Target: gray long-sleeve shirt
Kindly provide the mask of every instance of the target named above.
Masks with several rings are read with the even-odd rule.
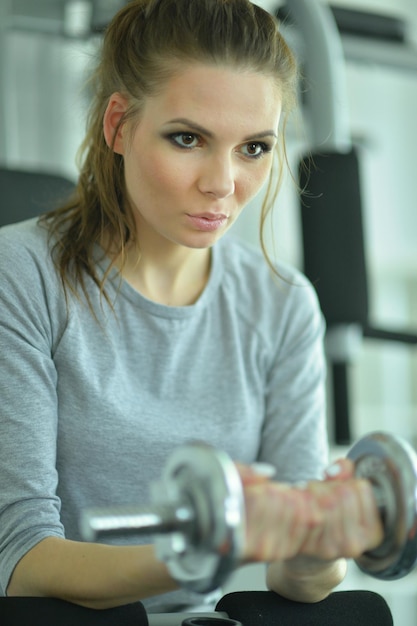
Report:
[[[323,323],[314,290],[301,274],[283,265],[277,268],[287,281],[274,279],[261,254],[235,238],[226,235],[213,249],[211,275],[203,294],[193,306],[169,307],[149,301],[113,273],[106,287],[114,305],[114,314],[100,298],[96,285],[86,279],[96,321],[86,305],[70,296],[68,315],[62,288],[48,248],[46,231],[33,220],[0,229],[0,591],[5,592],[10,576],[19,559],[39,541],[50,535],[79,540],[78,518],[84,507],[148,502],[149,484],[157,479],[168,456],[175,447],[191,439],[203,440],[228,452],[233,459],[248,463],[258,460],[275,464],[279,481],[297,481],[319,476],[327,458],[324,406],[324,361],[322,349]],[[178,591],[167,596],[174,602],[195,602],[193,595]],[[163,600],[157,598],[146,603],[150,607]]]

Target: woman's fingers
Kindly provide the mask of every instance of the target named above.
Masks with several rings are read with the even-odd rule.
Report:
[[[350,459],[342,458],[338,459],[325,469],[324,474],[324,480],[346,480],[354,477],[354,464]]]
[[[370,483],[364,480],[353,479],[337,481],[332,478],[325,481],[314,481],[299,489],[282,484],[265,481],[250,482],[244,485],[247,529],[246,558],[252,560],[263,560],[267,561],[287,559],[299,554],[303,554],[327,560],[342,558],[357,558],[362,553],[379,545],[383,537],[382,525]],[[342,467],[342,474],[351,472],[350,467]]]
[[[264,463],[254,463],[250,465],[247,465],[236,463],[236,467],[239,473],[243,485],[246,486],[252,484],[265,483],[274,477],[276,473],[276,469],[272,464]]]
[[[269,482],[264,484],[250,485],[245,491],[246,524],[247,530],[246,555],[247,559],[265,561],[287,559],[296,555],[310,530],[322,522],[322,514],[318,508],[316,502],[307,491],[293,488],[286,484]]]
[[[348,481],[338,482],[311,483],[310,487],[323,514],[324,521],[321,527],[312,531],[301,548],[301,553],[326,559],[347,558],[357,558],[364,552],[375,547],[381,543],[383,536],[382,525],[370,484],[366,481],[353,479]]]

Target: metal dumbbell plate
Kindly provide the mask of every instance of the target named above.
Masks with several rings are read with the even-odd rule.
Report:
[[[120,536],[143,536],[154,535],[157,555],[165,562],[173,576],[181,586],[201,593],[211,591],[219,587],[242,560],[245,540],[245,515],[243,489],[237,468],[227,454],[203,443],[189,443],[175,450],[166,465],[159,481],[152,486],[152,503],[146,506],[126,506],[94,508],[83,511],[80,520],[80,530],[84,540],[89,541]]]
[[[406,441],[387,433],[375,432],[361,439],[352,447],[347,456],[355,463],[355,476],[369,480],[372,484],[384,527],[385,534],[383,542],[379,547],[363,554],[356,562],[359,568],[366,573],[384,580],[398,579],[409,573],[417,562],[417,456],[414,450]]]
[[[202,443],[197,443],[179,448],[169,457],[160,481],[152,487],[153,503],[183,502],[186,509],[193,509],[195,522],[192,527],[192,532],[176,532],[155,538],[157,556],[166,563],[173,577],[184,587],[200,593],[211,591],[222,585],[235,568],[240,564],[244,549],[245,531],[244,497],[240,478],[235,465],[226,454]]]

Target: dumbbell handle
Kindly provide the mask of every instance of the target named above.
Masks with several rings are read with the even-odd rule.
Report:
[[[189,505],[183,504],[161,505],[138,507],[134,506],[128,507],[96,508],[87,510],[83,512],[80,523],[80,528],[83,538],[88,541],[95,541],[99,538],[124,535],[169,534],[175,532],[188,532],[195,521],[195,513]]]
[[[383,523],[385,522],[386,513],[387,505],[387,500],[386,495],[382,488],[378,485],[370,481],[371,485],[374,499]]]

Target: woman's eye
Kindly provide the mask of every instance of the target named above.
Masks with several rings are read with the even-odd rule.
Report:
[[[199,145],[200,141],[199,137],[193,133],[185,132],[175,133],[170,135],[171,141],[180,147],[188,149],[197,147]]]
[[[270,152],[271,148],[266,143],[260,142],[251,142],[244,145],[242,149],[244,155],[250,158],[257,158],[261,157],[266,153]]]

